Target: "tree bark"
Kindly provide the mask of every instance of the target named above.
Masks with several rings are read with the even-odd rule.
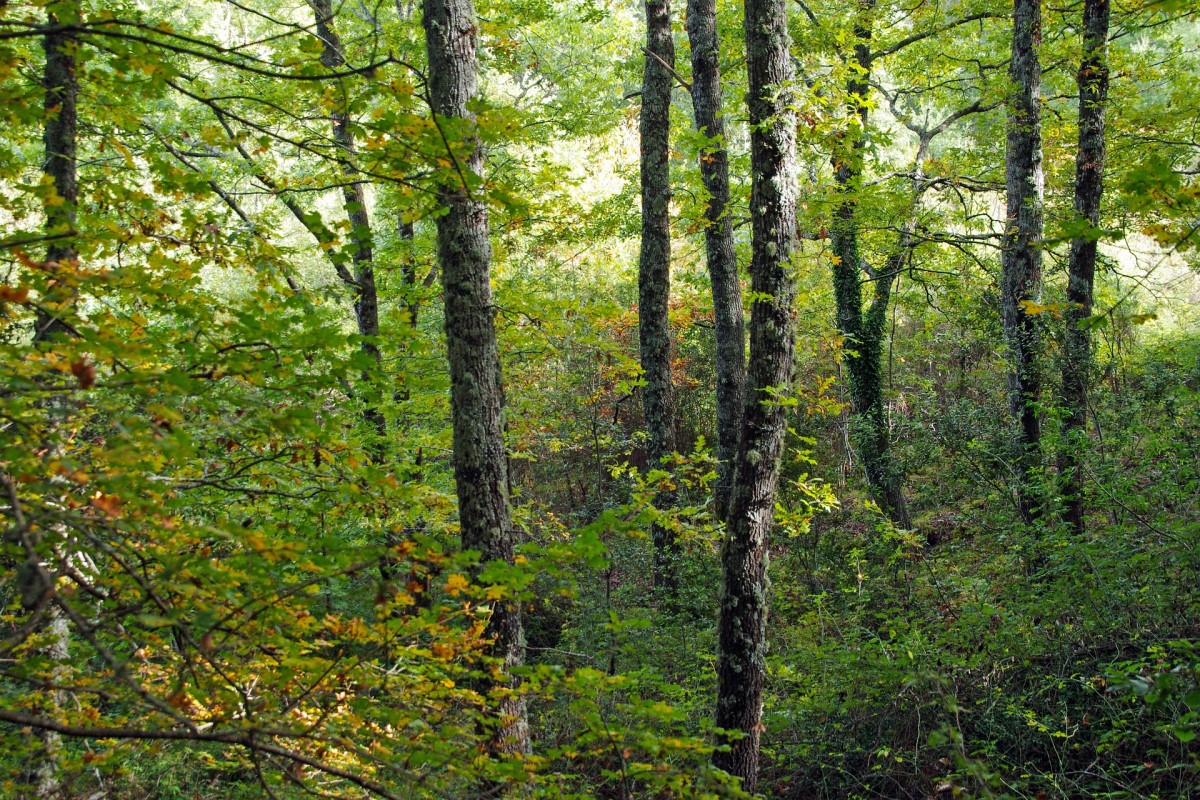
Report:
[[[1072,238],[1069,252],[1066,323],[1062,388],[1066,414],[1064,421],[1065,444],[1059,460],[1065,520],[1079,535],[1085,531],[1083,492],[1082,458],[1086,442],[1086,427],[1091,351],[1091,333],[1084,323],[1091,316],[1098,241],[1097,237],[1103,191],[1103,173],[1106,156],[1105,125],[1109,78],[1107,51],[1110,9],[1109,0],[1085,0],[1083,12],[1083,55],[1077,78],[1079,93],[1079,127],[1074,196],[1074,208],[1079,221],[1088,223],[1089,232]]]
[[[849,376],[852,440],[861,458],[869,487],[876,502],[892,521],[904,528],[911,527],[903,490],[903,477],[890,448],[890,433],[883,394],[883,349],[886,337],[886,320],[896,273],[893,269],[878,274],[864,269],[865,263],[859,251],[859,221],[855,194],[861,187],[868,115],[869,78],[872,67],[870,18],[874,10],[874,0],[865,0],[860,7],[860,18],[855,27],[854,67],[845,89],[858,119],[858,132],[844,138],[833,159],[838,198],[831,234],[834,257],[833,274],[837,326],[846,341],[842,359]],[[862,284],[864,270],[872,277],[872,300],[864,310]]]
[[[57,202],[48,202],[45,207],[47,235],[65,238],[52,239],[44,258],[52,272],[76,261],[79,257],[71,236],[75,233],[78,198],[77,163],[78,100],[79,88],[76,61],[78,38],[73,31],[49,30],[42,39],[45,58],[43,81],[45,121],[43,134],[44,158],[43,172],[49,178],[57,197]],[[30,777],[35,798],[52,798],[60,794],[59,761],[61,746],[59,733],[46,729],[38,731],[39,745],[34,754]],[[69,658],[70,636],[67,617],[53,599],[46,610],[42,631],[46,643],[39,652],[56,666],[52,671],[60,673]],[[39,308],[35,318],[34,345],[38,346],[75,335],[73,329],[58,317]],[[41,602],[44,593],[53,591],[53,587],[42,585],[41,569],[21,570],[23,603],[31,610]],[[69,413],[68,398],[61,396],[47,400],[46,409],[51,429],[61,427]],[[79,20],[78,4],[58,5],[58,14],[48,12],[47,27],[52,28]],[[68,701],[62,690],[48,690],[43,695],[47,706],[44,716],[55,716],[54,710]]]
[[[640,165],[642,220],[639,266],[639,329],[640,357],[645,385],[642,390],[643,406],[648,438],[647,454],[650,469],[660,468],[662,461],[676,450],[674,402],[671,379],[671,349],[669,319],[671,241],[669,211],[671,192],[669,169],[670,147],[670,110],[675,52],[670,26],[669,0],[646,0],[646,44],[640,122],[641,161]],[[656,524],[653,529],[655,585],[670,592],[677,588],[674,535],[666,528]],[[659,494],[658,505],[662,508],[671,502],[670,495]]]
[[[738,741],[721,735],[717,743],[725,747],[713,753],[714,765],[741,779],[744,789],[753,793],[757,783],[763,690],[765,679],[768,537],[772,521],[785,428],[784,412],[773,393],[787,389],[792,371],[794,286],[790,263],[795,241],[797,186],[795,151],[795,117],[788,104],[787,87],[792,78],[786,0],[745,0],[745,20],[752,175],[752,231],[750,348],[746,391],[726,537],[722,551],[723,580],[719,618],[717,727],[745,734]]]
[[[79,89],[75,59],[78,40],[74,31],[49,31],[43,38],[45,61],[43,78],[45,119],[43,138],[45,160],[42,171],[50,180],[61,203],[47,203],[45,210],[47,234],[54,236],[74,233],[78,195],[76,146],[77,132],[77,101]],[[59,337],[71,335],[70,330],[59,318],[39,309],[37,314],[34,342],[43,342]],[[46,252],[46,262],[55,265],[65,264],[75,261],[78,256],[70,236],[52,240]],[[78,9],[59,3],[59,10],[78,19]],[[47,18],[48,27],[60,26],[62,22],[52,11]]]
[[[343,188],[343,204],[351,226],[351,263],[353,270],[355,298],[354,310],[363,353],[378,367],[382,361],[378,343],[379,329],[378,294],[374,276],[372,230],[363,181],[359,180],[352,161],[356,148],[347,107],[336,108],[330,112],[333,141],[344,154],[340,159],[343,174],[352,180]],[[335,70],[346,63],[340,39],[335,29],[331,0],[309,0],[316,18],[317,34],[323,45],[321,60],[326,69]],[[380,409],[378,393],[371,388],[373,375],[365,372],[362,377],[370,396],[363,400],[363,420],[376,439],[368,449],[375,461],[382,461],[387,435],[386,421]]]
[[[715,489],[715,508],[717,519],[727,519],[740,425],[745,377],[745,343],[744,316],[733,235],[732,219],[728,212],[730,197],[728,158],[725,135],[715,0],[687,0],[687,25],[693,73],[691,91],[696,130],[711,140],[700,153],[699,166],[709,197],[705,212],[705,246],[713,301],[716,350],[716,431],[717,481]]]
[[[708,205],[704,209],[704,252],[708,261],[708,276],[713,288],[713,317],[716,341],[716,485],[714,493],[716,517],[722,521],[728,516],[733,478],[733,459],[737,454],[745,386],[745,321],[742,309],[742,285],[738,280],[738,259],[733,247],[733,219],[728,212],[730,201],[730,160],[725,141],[725,119],[722,113],[720,47],[716,23],[716,0],[688,0],[688,40],[691,45],[691,106],[696,118],[696,130],[710,139],[700,154],[700,171],[708,196]]]
[[[445,305],[445,327],[451,383],[453,459],[463,549],[480,551],[483,562],[502,560],[513,564],[514,542],[508,495],[506,455],[503,441],[502,390],[490,279],[489,223],[485,203],[464,184],[446,182],[439,189],[440,201],[447,211],[437,219],[437,243]],[[433,114],[445,119],[475,121],[468,105],[477,93],[476,35],[477,25],[472,0],[424,0],[423,22],[428,53],[430,98]],[[500,722],[490,744],[493,754],[528,752],[530,745],[524,700],[515,692],[510,670],[523,662],[524,638],[519,606],[513,601],[496,600],[486,633],[493,641],[491,652],[502,664],[506,675],[488,687],[499,695]],[[475,138],[463,168],[476,176],[483,170],[483,147]]]
[[[1010,358],[1008,381],[1010,411],[1017,422],[1017,449],[1018,501],[1022,517],[1028,524],[1040,514],[1035,488],[1039,470],[1041,424],[1038,406],[1041,390],[1040,358],[1041,338],[1038,318],[1028,313],[1023,303],[1035,301],[1041,292],[1042,262],[1040,243],[1043,236],[1043,186],[1040,89],[1041,69],[1037,49],[1041,41],[1041,0],[1014,0],[1012,54],[1009,73],[1013,88],[1008,100],[1006,151],[1007,214],[1002,255],[1002,293],[1003,325]]]

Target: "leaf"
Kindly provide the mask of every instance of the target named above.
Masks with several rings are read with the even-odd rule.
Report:
[[[457,597],[461,593],[469,587],[469,582],[466,576],[460,573],[454,573],[449,576],[445,585],[445,589],[453,596]]]

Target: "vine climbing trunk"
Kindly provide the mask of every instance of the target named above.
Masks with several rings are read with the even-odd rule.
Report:
[[[1007,104],[1006,163],[1007,210],[1002,253],[1002,274],[1001,279],[1003,326],[1009,353],[1008,395],[1010,411],[1016,422],[1017,498],[1021,516],[1028,524],[1040,514],[1035,488],[1040,468],[1041,419],[1038,407],[1041,391],[1040,355],[1041,337],[1038,318],[1028,312],[1028,305],[1039,297],[1042,277],[1043,193],[1040,84],[1041,70],[1038,50],[1041,40],[1041,0],[1014,0],[1012,49],[1009,73],[1012,88]]]
[[[465,148],[454,147],[448,157],[465,162],[440,181],[439,200],[447,212],[437,218],[437,245],[445,307],[444,321],[450,373],[454,471],[463,549],[480,551],[483,562],[499,560],[513,564],[514,540],[509,504],[506,455],[503,438],[502,387],[490,278],[489,220],[483,198],[479,196],[484,154],[478,138],[471,132]],[[431,110],[443,128],[468,132],[476,121],[469,106],[477,95],[477,24],[472,0],[424,0],[423,24],[428,55]],[[495,602],[485,635],[492,640],[491,652],[503,669],[488,688],[498,702],[498,726],[489,744],[492,754],[528,753],[530,745],[524,700],[516,693],[512,670],[524,662],[524,638],[519,605],[505,598]]]
[[[845,339],[843,362],[848,374],[851,403],[851,438],[860,458],[873,498],[892,521],[904,528],[911,527],[903,490],[903,476],[893,454],[883,388],[883,352],[887,334],[886,318],[897,270],[871,271],[859,252],[859,220],[856,197],[862,180],[872,65],[870,42],[874,0],[865,0],[860,4],[851,73],[845,88],[854,113],[854,127],[842,138],[833,159],[837,197],[831,234],[834,263],[832,268],[838,330]],[[864,271],[870,279],[872,299],[864,309],[862,286]]]
[[[1069,252],[1066,323],[1062,385],[1065,408],[1065,445],[1059,459],[1065,521],[1079,534],[1085,531],[1082,473],[1091,362],[1091,334],[1086,322],[1092,314],[1094,278],[1097,259],[1097,239],[1103,188],[1103,173],[1106,156],[1105,123],[1109,78],[1107,51],[1110,10],[1109,0],[1085,0],[1083,11],[1083,56],[1077,78],[1079,93],[1079,127],[1074,196],[1074,208],[1080,222],[1086,222],[1088,230],[1072,238]]]
[[[691,51],[692,77],[691,93],[696,129],[709,139],[699,157],[700,171],[709,196],[705,210],[705,245],[714,311],[716,393],[717,473],[715,508],[718,520],[727,518],[744,394],[745,368],[744,313],[734,244],[732,219],[728,211],[730,191],[719,58],[720,54],[715,0],[687,0],[687,28]]]
[[[794,112],[790,110],[787,88],[792,78],[786,0],[745,0],[745,22],[752,177],[751,215],[752,231],[750,346],[745,397],[726,535],[722,550],[722,587],[719,610],[716,727],[743,734],[740,738],[720,735],[713,764],[740,779],[745,790],[753,793],[757,782],[761,732],[762,698],[765,676],[768,547],[785,430],[784,411],[775,394],[788,388],[792,369],[794,284],[789,265],[795,242],[797,191]]]
[[[343,205],[351,226],[351,262],[355,295],[354,310],[362,351],[373,363],[376,373],[381,362],[381,355],[378,344],[379,328],[378,295],[374,272],[372,232],[364,182],[358,178],[358,172],[353,163],[356,147],[348,110],[348,102],[346,98],[330,112],[332,137],[340,152],[338,158],[343,173],[349,180],[343,187]],[[309,0],[316,18],[317,36],[322,43],[321,62],[327,69],[335,70],[346,63],[341,41],[336,31],[331,0]],[[376,462],[382,460],[387,434],[385,417],[380,409],[380,396],[372,387],[375,382],[371,374],[365,372],[362,377],[367,397],[363,399],[363,419],[375,439],[369,451]]]
[[[647,0],[645,5],[647,26],[640,123],[641,159],[640,164],[642,220],[639,266],[639,337],[644,386],[642,391],[644,415],[648,436],[647,454],[651,470],[660,468],[662,461],[676,450],[674,401],[671,378],[671,349],[669,319],[670,273],[671,250],[669,208],[671,193],[669,168],[670,148],[670,110],[675,53],[670,24],[669,0]],[[675,561],[676,545],[673,533],[664,526],[655,524],[652,531],[654,548],[654,573],[656,586],[671,592],[678,588]],[[659,507],[670,503],[670,495],[659,494]]]

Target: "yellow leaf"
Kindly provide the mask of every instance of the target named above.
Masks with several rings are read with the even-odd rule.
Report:
[[[445,585],[445,589],[453,596],[456,596],[469,587],[469,582],[465,576],[458,573],[454,573],[449,576]]]

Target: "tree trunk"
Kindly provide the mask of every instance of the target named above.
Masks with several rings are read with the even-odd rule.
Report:
[[[1042,276],[1041,240],[1043,236],[1043,188],[1040,85],[1041,69],[1037,49],[1041,41],[1041,0],[1014,0],[1012,55],[1009,71],[1013,89],[1008,101],[1006,149],[1007,214],[1002,255],[1002,288],[1003,326],[1009,352],[1009,406],[1018,426],[1016,437],[1017,451],[1018,501],[1022,518],[1029,523],[1039,515],[1039,505],[1035,498],[1035,485],[1040,467],[1040,415],[1038,408],[1041,390],[1040,364],[1041,337],[1038,318],[1028,313],[1022,303],[1035,301],[1039,295]]]
[[[645,384],[642,391],[644,413],[648,437],[647,455],[650,469],[659,469],[662,461],[676,450],[674,401],[671,380],[671,359],[669,310],[671,248],[669,210],[671,191],[669,169],[670,147],[670,108],[675,57],[670,25],[669,0],[646,0],[647,37],[640,122],[641,158],[640,164],[642,221],[639,267],[639,328],[640,356]],[[663,526],[655,525],[653,529],[655,584],[669,592],[677,588],[674,535]],[[670,497],[660,494],[657,501],[660,507],[670,504]]]
[[[373,267],[372,229],[368,211],[364,183],[358,179],[352,160],[356,149],[347,109],[336,107],[330,114],[333,140],[342,152],[339,156],[343,174],[352,179],[343,189],[343,204],[351,225],[351,256],[355,296],[354,309],[358,332],[362,338],[361,349],[378,367],[382,361],[377,341],[379,335],[378,296]],[[316,18],[317,34],[323,45],[321,60],[326,69],[335,70],[346,63],[340,39],[335,29],[331,0],[309,0]],[[381,461],[386,445],[386,421],[380,409],[380,397],[372,386],[375,382],[369,373],[364,372],[362,379],[367,390],[362,415],[365,423],[376,439],[368,449],[376,463]]]
[[[1064,506],[1064,519],[1079,535],[1085,531],[1083,498],[1082,459],[1085,447],[1089,374],[1091,367],[1091,333],[1084,323],[1092,314],[1094,277],[1097,258],[1097,233],[1103,189],[1103,173],[1106,155],[1105,122],[1109,77],[1106,55],[1110,9],[1109,0],[1085,0],[1083,12],[1083,56],[1077,79],[1079,91],[1079,133],[1076,166],[1074,207],[1079,220],[1087,222],[1090,229],[1087,235],[1078,235],[1072,240],[1069,253],[1067,299],[1071,305],[1067,310],[1063,370],[1063,396],[1066,409],[1064,424],[1065,444],[1059,460]]]
[[[884,512],[900,527],[911,527],[903,491],[903,477],[890,449],[890,434],[883,394],[883,348],[886,337],[886,319],[896,275],[893,269],[880,274],[866,270],[872,279],[873,295],[870,305],[863,309],[862,282],[865,263],[859,252],[859,224],[855,194],[861,188],[870,85],[868,80],[872,66],[870,17],[874,9],[874,0],[865,0],[855,32],[854,64],[857,68],[845,87],[858,119],[859,131],[844,139],[833,158],[838,197],[831,234],[835,261],[833,267],[837,325],[846,342],[842,360],[848,372],[851,403],[851,437],[862,462],[871,494]]]
[[[44,136],[44,173],[51,181],[59,202],[48,202],[45,207],[47,234],[64,238],[52,239],[44,258],[52,271],[77,260],[78,254],[73,244],[78,196],[76,143],[78,126],[77,109],[79,86],[76,68],[77,36],[71,31],[47,32],[43,39],[45,59],[43,82],[45,119]],[[38,733],[39,745],[34,754],[30,777],[35,798],[50,798],[60,795],[59,771],[60,737],[56,732],[41,729]],[[70,637],[67,617],[54,599],[46,607],[42,631],[46,643],[39,653],[55,665],[53,673],[61,672],[69,658]],[[38,309],[33,340],[35,346],[75,335],[73,329],[59,318]],[[41,585],[44,572],[38,569],[23,570],[23,603],[32,610],[53,587]],[[62,427],[69,412],[68,397],[51,396],[45,405],[53,438],[53,429]],[[78,21],[79,11],[77,4],[58,5],[59,16],[52,12],[47,15],[47,26],[53,27]],[[67,699],[61,690],[50,690],[43,694],[47,707],[42,716],[53,717]]]
[[[43,172],[50,180],[61,203],[48,203],[45,209],[47,234],[63,238],[52,239],[46,253],[46,262],[56,265],[72,262],[78,258],[71,236],[75,229],[78,188],[76,172],[77,102],[79,88],[75,60],[78,39],[73,31],[48,32],[43,39],[45,61],[43,82],[44,90],[45,125],[43,138],[45,158]],[[44,342],[56,337],[71,335],[70,330],[60,319],[38,309],[34,342]],[[78,21],[78,8],[59,4],[60,13],[74,17],[66,22]],[[48,17],[48,25],[52,27],[63,23],[53,12]]]
[[[710,142],[701,152],[699,166],[709,197],[705,213],[705,246],[713,299],[716,347],[716,429],[717,483],[715,489],[715,508],[717,519],[727,519],[742,408],[745,376],[744,317],[731,218],[727,210],[730,198],[727,149],[725,135],[715,0],[687,0],[687,29],[691,48],[692,78],[691,94],[697,131],[709,138]]]
[[[489,273],[491,253],[487,210],[482,198],[473,195],[468,185],[445,183],[439,188],[440,200],[448,212],[437,219],[437,243],[445,305],[445,327],[451,383],[453,459],[463,549],[480,550],[484,562],[499,560],[512,564],[514,543],[508,496],[502,413],[502,386]],[[433,114],[451,120],[475,120],[468,106],[477,92],[476,38],[477,26],[472,0],[425,0],[423,21],[428,54],[430,95]],[[500,690],[500,724],[490,743],[493,754],[529,752],[529,735],[524,701],[511,691],[516,683],[506,675],[489,687]],[[491,652],[502,664],[506,673],[523,662],[523,632],[519,605],[510,601],[496,601],[486,633],[493,641]],[[478,176],[483,166],[483,147],[474,139],[464,169]]]
[[[722,551],[723,580],[719,623],[717,727],[745,733],[737,742],[722,736],[717,741],[729,749],[714,751],[713,764],[742,780],[743,788],[753,793],[757,780],[765,674],[768,547],[785,429],[784,408],[774,401],[774,390],[786,390],[792,370],[794,282],[790,273],[796,223],[797,181],[795,154],[795,119],[785,90],[792,78],[786,0],[746,0],[745,31],[749,84],[748,101],[751,136],[752,189],[751,205],[753,252],[750,268],[753,297],[750,324],[750,348],[746,392],[726,536]]]

